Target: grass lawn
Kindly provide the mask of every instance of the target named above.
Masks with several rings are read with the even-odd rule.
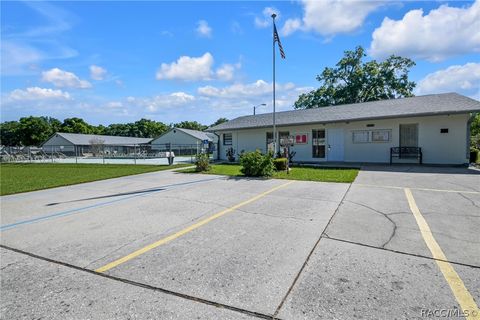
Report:
[[[305,166],[303,167],[293,167],[288,175],[285,171],[279,172],[275,172],[272,178],[281,179],[328,182],[339,182],[350,183],[354,181],[358,173],[359,169],[349,168],[331,168],[309,167]],[[203,173],[242,177],[243,175],[240,171],[241,166],[233,164],[215,164],[217,165],[212,165],[209,171]],[[196,173],[195,168],[179,170],[177,172],[190,173]]]
[[[183,164],[170,166],[164,165],[138,165],[84,164],[0,164],[0,195],[5,195],[63,186],[130,175],[183,167],[188,165]]]

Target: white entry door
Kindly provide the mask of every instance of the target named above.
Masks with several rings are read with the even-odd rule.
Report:
[[[327,130],[327,157],[328,161],[344,161],[344,130],[341,128],[332,128]]]

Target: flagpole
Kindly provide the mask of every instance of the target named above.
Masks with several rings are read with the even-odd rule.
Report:
[[[273,40],[273,131],[274,151],[274,157],[276,156],[277,150],[277,144],[276,125],[276,119],[275,115],[276,109],[276,98],[275,93],[276,95],[275,88],[276,84],[275,83],[275,21],[276,15],[274,12],[271,16],[273,20],[273,28],[272,32]]]

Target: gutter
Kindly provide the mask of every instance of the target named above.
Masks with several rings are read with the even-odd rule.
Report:
[[[413,114],[404,114],[387,116],[367,117],[347,119],[343,119],[327,121],[296,122],[290,123],[277,123],[277,127],[295,126],[302,125],[319,124],[323,125],[333,123],[339,123],[352,122],[373,120],[394,119],[399,119],[417,117],[435,116],[446,115],[468,114],[472,113],[480,112],[480,109],[476,109],[472,110],[457,111],[441,112],[432,112]],[[270,128],[274,124],[267,124],[269,125],[251,126],[245,126],[239,127],[227,128],[215,129],[218,131],[225,131],[242,130],[262,128]],[[205,131],[209,131],[208,129]]]

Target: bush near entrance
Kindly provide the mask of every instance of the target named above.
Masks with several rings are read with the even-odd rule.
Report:
[[[287,163],[288,159],[286,158],[277,158],[273,160],[275,161],[274,162],[275,168],[277,171],[283,171],[287,169]]]
[[[201,172],[208,171],[210,168],[209,160],[209,155],[205,153],[200,153],[196,155],[195,166],[196,164],[196,170],[197,172]]]
[[[240,155],[240,165],[242,166],[241,171],[245,176],[256,177],[268,177],[273,175],[275,167],[274,164],[273,157],[271,153],[263,154],[258,150],[252,152],[245,152]]]

